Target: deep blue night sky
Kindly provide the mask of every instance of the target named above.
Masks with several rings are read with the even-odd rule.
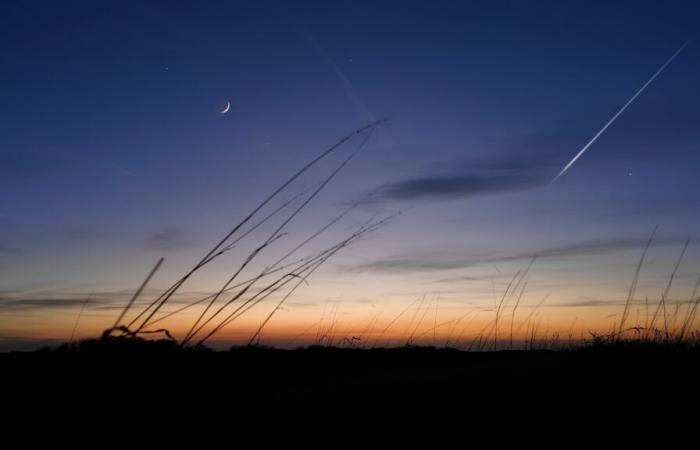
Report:
[[[408,210],[380,234],[338,256],[288,313],[300,322],[316,320],[325,299],[343,297],[349,312],[363,318],[362,308],[397,307],[421,294],[440,292],[448,302],[492,305],[492,280],[502,282],[536,252],[544,255],[533,273],[533,302],[550,292],[553,306],[552,323],[581,315],[594,325],[616,311],[604,308],[624,297],[639,253],[654,225],[659,225],[658,240],[644,275],[643,288],[657,297],[687,235],[699,238],[700,88],[699,4],[695,2],[427,2],[99,2],[7,1],[0,4],[0,289],[3,338],[14,341],[38,336],[37,327],[45,326],[57,336],[69,329],[79,297],[102,291],[105,306],[112,293],[133,288],[161,254],[167,259],[156,285],[165,285],[195,260],[279,182],[346,133],[382,116],[391,118],[359,156],[288,231],[300,234],[327,221],[349,202],[373,190],[377,193],[330,240],[373,213]],[[547,183],[685,41],[688,45],[651,85],[555,184]],[[683,298],[700,269],[700,249],[692,241],[678,279],[677,298]],[[211,291],[230,266],[222,266],[192,284],[191,291]],[[330,164],[304,181],[317,181]],[[230,113],[219,113],[229,100]]]

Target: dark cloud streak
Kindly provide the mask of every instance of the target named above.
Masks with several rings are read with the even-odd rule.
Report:
[[[413,255],[383,259],[352,267],[352,271],[368,271],[396,273],[461,269],[488,264],[500,263],[524,260],[536,255],[540,258],[579,256],[607,253],[642,248],[649,238],[623,238],[611,238],[582,242],[574,244],[500,256],[470,258],[444,253],[425,255]],[[680,245],[684,240],[677,238],[659,238],[654,241],[655,246]]]
[[[0,244],[0,254],[14,254],[21,253],[22,249],[18,247],[2,244]]]
[[[415,176],[381,186],[377,191],[376,198],[380,200],[418,200],[429,199],[436,200],[458,198],[518,191],[535,188],[546,184],[551,173],[552,159],[541,153],[526,156],[501,156],[493,158],[477,158],[457,163],[459,169],[444,173]]]
[[[53,309],[71,309],[81,307],[86,301],[86,297],[81,298],[42,298],[6,299],[0,299],[0,311],[27,311]],[[97,302],[93,298],[90,302]]]
[[[190,241],[183,230],[176,228],[169,228],[152,234],[146,238],[146,247],[149,249],[169,252],[183,249],[191,245]]]

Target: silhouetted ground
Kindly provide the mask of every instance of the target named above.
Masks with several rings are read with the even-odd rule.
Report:
[[[106,346],[88,342],[79,349],[0,355],[3,378],[4,442],[21,449],[32,443],[134,447],[190,443],[196,448],[362,449],[367,448],[527,448],[627,449],[636,448],[700,448],[697,378],[699,350],[682,347],[626,347],[604,346],[575,351],[472,353],[424,348],[381,350],[351,350],[312,348],[303,350],[239,349],[228,352],[180,351],[167,343],[137,345],[122,342]]]

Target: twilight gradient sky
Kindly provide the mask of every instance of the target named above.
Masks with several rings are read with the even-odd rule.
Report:
[[[385,323],[420,295],[433,300],[439,322],[474,311],[466,336],[492,319],[494,301],[514,273],[539,253],[523,301],[523,316],[548,293],[548,301],[536,313],[542,330],[583,331],[608,327],[619,313],[642,248],[655,224],[660,227],[641,277],[638,299],[657,300],[687,237],[699,236],[700,88],[699,5],[695,2],[467,2],[153,2],[9,1],[0,3],[0,335],[2,348],[22,348],[32,342],[69,338],[81,307],[85,306],[77,336],[94,335],[109,324],[160,255],[166,259],[145,297],[173,282],[286,177],[345,134],[381,116],[391,119],[337,178],[288,229],[290,234],[262,259],[273,258],[337,215],[348,203],[375,189],[375,197],[313,243],[319,248],[330,245],[373,214],[406,210],[395,222],[337,256],[274,317],[264,337],[271,340],[297,335],[331,312],[339,316],[339,336],[356,335],[373,323]],[[565,175],[550,187],[547,183],[685,40],[691,43]],[[241,248],[184,287],[183,297],[216,290],[245,254]],[[687,302],[700,269],[700,248],[692,240],[671,293],[671,302]],[[221,334],[221,340],[245,339],[270,309],[269,302]],[[319,180],[344,156],[340,153],[303,179],[286,197]],[[167,325],[177,332],[192,318],[186,314]],[[217,113],[229,100],[233,106],[227,115]],[[394,333],[399,337],[408,324],[398,324]]]

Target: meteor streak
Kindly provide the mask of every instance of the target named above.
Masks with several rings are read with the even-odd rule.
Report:
[[[575,156],[551,181],[550,185],[557,181],[583,154],[605,131],[634,101],[654,80],[676,57],[687,45],[689,43],[686,41],[651,77],[617,112],[588,142]]]

